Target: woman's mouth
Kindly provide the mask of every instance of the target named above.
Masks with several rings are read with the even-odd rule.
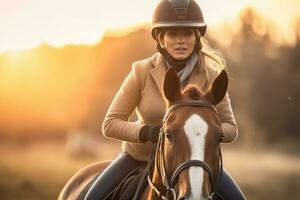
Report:
[[[184,52],[188,49],[181,47],[179,48],[175,48],[175,51],[179,53]]]

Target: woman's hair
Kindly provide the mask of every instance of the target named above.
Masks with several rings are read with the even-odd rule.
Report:
[[[160,41],[161,42],[162,41],[166,30],[164,29],[160,29],[157,34],[157,41],[158,45],[161,45]]]
[[[201,49],[200,50],[203,56],[210,59],[216,63],[215,67],[217,67],[219,71],[223,71],[222,70],[227,68],[226,66],[226,62],[224,58],[222,53],[217,49],[212,47],[206,39],[202,37],[200,37],[200,43]]]

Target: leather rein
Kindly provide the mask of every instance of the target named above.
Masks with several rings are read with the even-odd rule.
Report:
[[[155,186],[150,177],[150,173],[149,172],[147,178],[150,186],[162,200],[176,200],[177,196],[176,192],[174,188],[176,181],[181,172],[186,169],[193,166],[200,167],[204,169],[208,173],[211,186],[211,192],[209,196],[208,200],[213,200],[215,195],[222,199],[216,192],[217,185],[221,176],[223,168],[223,163],[222,158],[221,149],[219,148],[220,161],[218,175],[216,181],[214,178],[213,173],[209,166],[204,162],[200,160],[189,160],[185,162],[178,166],[172,175],[170,180],[166,173],[165,165],[163,156],[164,148],[164,143],[165,135],[164,126],[160,129],[160,133],[156,149],[155,155],[157,164],[158,164],[157,168],[158,168],[160,172],[163,185],[167,190],[164,194]],[[179,108],[188,106],[197,107],[206,107],[212,109],[217,115],[217,111],[215,106],[209,103],[202,101],[199,100],[195,101],[191,101],[179,102],[170,107],[166,113],[163,120],[163,124],[164,124],[172,112],[173,112]]]

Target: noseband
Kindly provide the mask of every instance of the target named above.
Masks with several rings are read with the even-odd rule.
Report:
[[[178,166],[172,175],[170,180],[166,173],[164,160],[163,156],[164,146],[164,136],[165,134],[164,127],[161,127],[160,134],[156,150],[156,162],[158,163],[163,185],[167,190],[165,194],[162,194],[152,182],[148,173],[148,182],[150,186],[157,194],[161,199],[166,200],[170,200],[169,196],[173,200],[177,200],[177,196],[174,187],[177,179],[181,172],[186,169],[190,167],[200,167],[204,169],[208,173],[211,186],[211,192],[208,200],[213,200],[215,195],[217,195],[216,190],[217,184],[219,181],[222,171],[223,165],[222,161],[222,157],[220,147],[219,149],[220,161],[218,175],[216,180],[214,179],[212,170],[210,168],[206,163],[200,160],[189,160],[185,162]],[[172,113],[179,108],[188,106],[191,107],[206,107],[212,109],[217,115],[217,111],[215,106],[209,103],[202,101],[199,100],[195,101],[191,101],[179,102],[169,108],[163,120],[163,124],[164,126],[166,121],[170,115]]]

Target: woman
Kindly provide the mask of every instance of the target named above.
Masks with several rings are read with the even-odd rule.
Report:
[[[134,63],[131,71],[122,85],[114,99],[108,111],[103,124],[103,132],[105,136],[124,141],[122,146],[123,151],[98,178],[89,191],[85,199],[87,200],[102,199],[131,171],[148,160],[153,144],[157,141],[162,121],[166,108],[165,102],[162,93],[163,78],[168,68],[174,67],[183,85],[192,84],[199,86],[204,92],[209,88],[213,80],[224,67],[223,59],[207,49],[202,38],[204,36],[206,29],[201,9],[194,0],[162,0],[157,7],[154,14],[152,30],[152,36],[157,42],[158,53],[154,54],[151,58]],[[223,142],[227,143],[234,141],[237,135],[237,126],[233,115],[229,98],[227,94],[223,100],[217,107],[222,124],[224,135]],[[224,197],[229,200],[241,200],[245,198],[234,181],[226,171],[224,171],[217,191]],[[135,109],[138,116],[138,122],[134,123],[127,121]]]

